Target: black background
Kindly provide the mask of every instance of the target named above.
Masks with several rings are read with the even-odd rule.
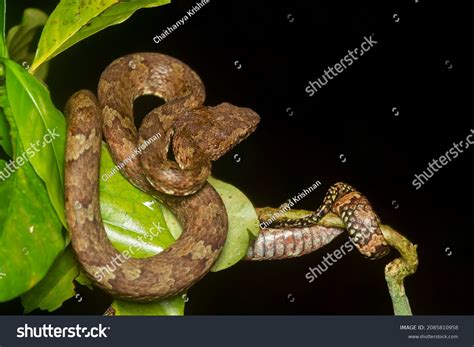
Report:
[[[101,71],[115,58],[137,51],[161,52],[183,60],[199,73],[207,88],[207,105],[213,105],[225,101],[255,109],[262,118],[258,131],[213,166],[213,175],[240,188],[256,206],[278,206],[318,180],[324,185],[300,202],[296,208],[315,209],[329,186],[338,181],[347,181],[367,196],[384,223],[391,225],[417,244],[420,263],[417,273],[406,281],[406,289],[414,314],[474,314],[472,271],[473,259],[472,172],[473,148],[469,149],[440,170],[418,191],[411,183],[415,175],[426,169],[427,165],[469,134],[474,127],[471,108],[467,98],[468,85],[465,47],[473,43],[464,39],[469,21],[467,9],[453,3],[435,3],[426,0],[396,1],[299,1],[295,4],[249,0],[232,1],[213,0],[160,43],[153,43],[153,37],[179,20],[196,2],[178,0],[167,6],[138,11],[130,20],[87,39],[53,59],[47,81],[55,103],[61,110],[70,94],[82,88],[95,90]],[[365,260],[357,251],[345,256],[311,284],[304,278],[308,268],[317,266],[326,254],[341,246],[348,236],[341,236],[322,250],[298,259],[274,262],[243,262],[225,271],[209,274],[189,291],[185,314],[393,314],[391,303],[383,276],[384,266],[395,254],[376,262]],[[371,34],[378,43],[362,57],[310,98],[305,91],[308,81],[315,80]],[[80,287],[83,301],[69,300],[54,314],[102,314],[111,300],[104,294]],[[8,1],[8,28],[18,22],[25,6],[39,7],[50,13],[57,1]],[[20,301],[0,305],[0,313],[22,313]],[[150,100],[137,103],[137,112],[143,112],[150,107]],[[286,108],[292,108],[293,116],[289,116]],[[240,163],[234,159],[235,153],[241,157]],[[340,154],[345,154],[346,162],[341,162]],[[243,66],[236,69],[236,60]]]

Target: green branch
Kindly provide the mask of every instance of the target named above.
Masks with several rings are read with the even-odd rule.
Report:
[[[385,276],[393,306],[395,315],[412,315],[409,301],[404,288],[404,279],[409,276],[415,273],[418,265],[417,246],[413,244],[402,235],[389,226],[380,224],[381,230],[387,243],[394,248],[400,253],[401,257],[395,259],[386,265],[385,270]],[[328,227],[346,229],[343,221],[336,215],[332,213],[328,213],[318,224]],[[313,213],[312,211],[302,210],[290,210],[285,213],[280,215],[278,219],[285,218],[296,219],[305,217]],[[276,213],[280,211],[280,209],[266,207],[256,209],[260,220],[268,220]]]
[[[381,225],[382,232],[388,244],[394,248],[400,253],[401,257],[394,260],[385,266],[385,277],[391,297],[395,315],[412,315],[409,301],[404,288],[404,279],[409,276],[415,273],[418,265],[417,246],[413,244],[403,236],[389,226],[385,225]]]

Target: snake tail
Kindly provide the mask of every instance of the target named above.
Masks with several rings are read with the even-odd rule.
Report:
[[[370,259],[378,259],[388,254],[390,249],[382,234],[379,224],[380,220],[373,210],[368,200],[347,183],[340,182],[331,186],[326,194],[320,207],[312,214],[303,218],[293,219],[282,217],[271,223],[271,228],[264,228],[258,237],[251,246],[246,259],[251,260],[279,259],[298,256],[312,252],[328,244],[337,236],[342,233],[342,229],[323,227],[317,224],[327,213],[332,212],[341,218],[353,242],[362,255]]]

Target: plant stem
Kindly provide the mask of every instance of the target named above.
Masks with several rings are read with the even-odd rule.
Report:
[[[406,294],[404,286],[404,280],[406,277],[415,273],[418,265],[417,246],[408,241],[406,238],[389,226],[385,225],[381,225],[382,232],[388,244],[395,248],[400,253],[401,257],[394,260],[385,266],[385,277],[391,297],[395,315],[412,315],[412,313],[407,295]]]
[[[418,265],[417,246],[413,244],[402,235],[389,226],[380,224],[380,227],[385,239],[390,246],[394,248],[400,253],[401,257],[395,259],[386,265],[385,270],[385,277],[388,287],[395,315],[412,315],[410,304],[404,288],[404,279],[409,276],[415,273]],[[328,227],[346,229],[343,222],[336,214],[329,213],[320,220],[318,224]],[[313,213],[312,211],[302,210],[289,210],[277,219],[284,218],[296,219],[305,217]],[[261,220],[267,220],[280,211],[278,208],[257,208],[257,214]]]

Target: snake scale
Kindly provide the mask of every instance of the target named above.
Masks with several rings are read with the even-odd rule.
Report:
[[[176,59],[159,53],[136,53],[114,60],[100,76],[97,98],[91,91],[82,90],[71,96],[66,105],[66,114],[68,118],[65,175],[65,197],[66,215],[74,251],[82,267],[95,284],[114,296],[135,301],[147,301],[166,298],[186,290],[206,274],[218,258],[226,239],[228,224],[226,209],[219,195],[206,181],[211,171],[211,162],[218,159],[255,130],[261,118],[253,110],[223,103],[214,107],[204,106],[205,90],[200,78],[190,67]],[[139,189],[163,201],[177,217],[183,227],[182,235],[175,243],[161,253],[145,259],[129,258],[114,271],[98,278],[96,273],[120,255],[107,238],[101,218],[99,200],[99,175],[101,143],[104,136],[115,164],[126,162],[121,173]],[[312,215],[302,219],[277,221],[269,228],[264,228],[248,250],[247,260],[278,259],[306,254],[323,246],[341,233],[341,229],[324,227],[316,224],[330,210],[342,218],[354,242],[362,253],[369,258],[376,258],[385,254],[388,248],[378,225],[378,218],[365,197],[346,184],[340,183],[331,187],[319,209]],[[134,124],[133,102],[142,95],[156,95],[166,102],[146,115],[138,130]],[[132,155],[137,146],[148,144],[138,156]],[[158,133],[161,139],[150,143],[146,142]]]

